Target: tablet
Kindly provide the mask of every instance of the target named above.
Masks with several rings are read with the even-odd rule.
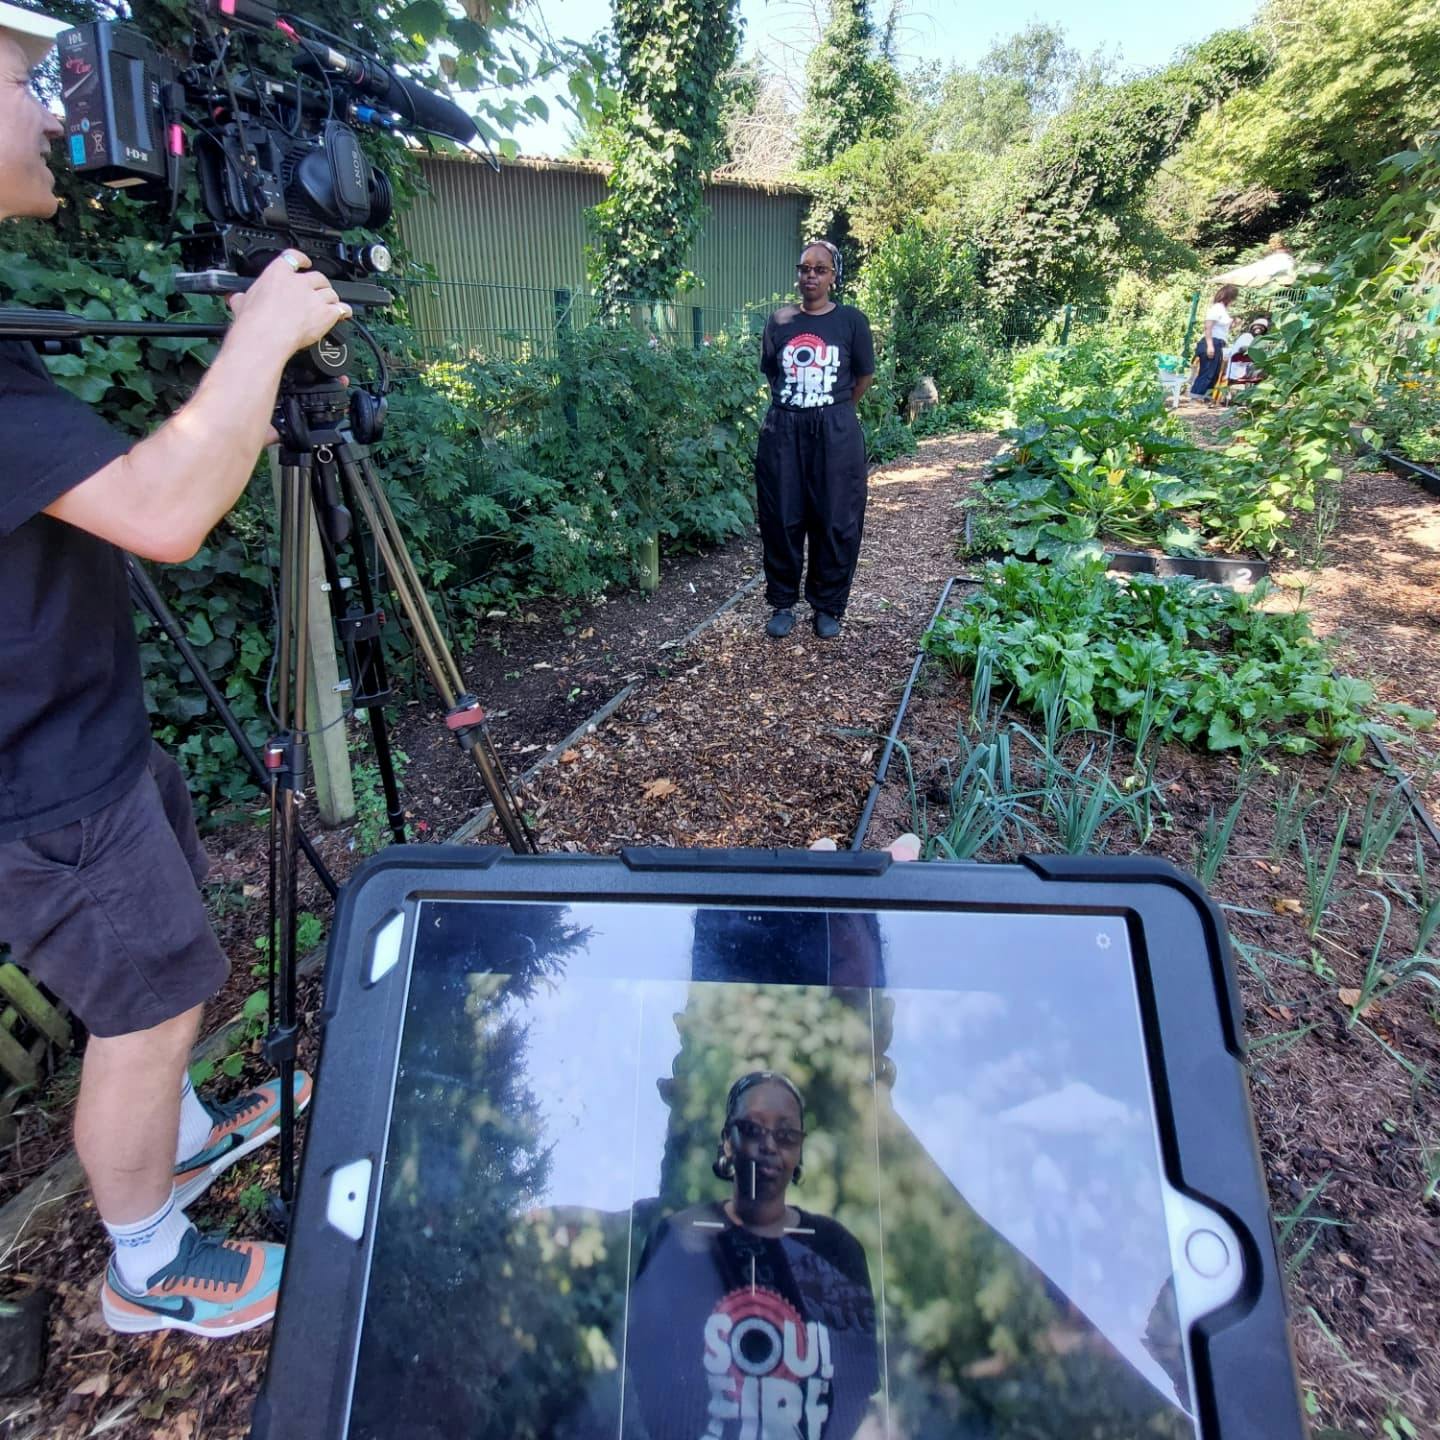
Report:
[[[344,890],[328,960],[322,1051],[271,1358],[251,1433],[259,1437],[554,1440],[1228,1440],[1303,1437],[1282,1289],[1244,1084],[1236,994],[1222,920],[1195,884],[1161,862],[1041,857],[1011,866],[894,863],[878,854],[634,851],[614,859],[392,846]]]

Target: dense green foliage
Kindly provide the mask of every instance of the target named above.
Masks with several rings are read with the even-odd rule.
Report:
[[[751,339],[722,336],[699,350],[657,346],[629,329],[592,328],[574,333],[555,360],[437,364],[397,399],[380,455],[400,522],[432,582],[456,591],[470,608],[509,603],[542,593],[571,599],[632,578],[641,542],[657,531],[681,550],[716,542],[742,530],[751,520],[752,461],[764,391]]]
[[[895,358],[893,376],[886,381],[893,409],[901,408],[914,385],[924,376],[934,379],[940,405],[967,408],[972,415],[999,398],[991,380],[991,354],[973,320],[979,307],[974,249],[953,243],[916,222],[884,240],[865,267],[856,301],[883,329],[885,343]]]
[[[666,298],[685,284],[684,261],[704,219],[703,180],[716,161],[723,134],[721,119],[724,92],[718,81],[733,63],[738,39],[734,0],[613,0],[620,80],[620,100],[607,197],[595,210],[597,237],[592,269],[603,302],[610,311],[631,300],[653,301]]]
[[[1268,554],[1284,547],[1292,520],[1331,498],[1342,476],[1338,457],[1350,448],[1352,428],[1388,414],[1388,433],[1424,448],[1433,424],[1437,343],[1436,302],[1425,287],[1440,244],[1440,153],[1431,145],[1395,158],[1385,178],[1396,187],[1373,219],[1254,351],[1266,377],[1248,397],[1246,418],[1222,453],[1199,448],[1162,409],[1154,352],[1142,327],[1137,341],[1108,330],[1066,347],[1033,347],[1015,353],[1010,376],[1007,443],[992,467],[995,481],[975,503],[979,548],[988,548],[999,534],[1012,552],[1047,559],[1098,552],[1106,541],[1190,553],[1203,549]]]
[[[1139,575],[1117,584],[1094,559],[1067,566],[1042,566],[1012,560],[990,570],[985,588],[965,609],[938,620],[924,639],[925,648],[960,674],[988,666],[997,694],[1012,686],[1018,704],[1037,713],[1058,702],[1072,727],[1094,729],[1107,722],[1118,724],[1133,741],[1143,730],[1205,749],[1257,751],[1273,744],[1293,754],[1324,747],[1358,757],[1365,735],[1364,707],[1374,698],[1368,684],[1333,673],[1326,648],[1312,636],[1305,613],[1262,610],[1263,586],[1249,595],[1182,579],[1159,580]]]
[[[1257,18],[1253,32],[1274,58],[1261,83],[1237,87],[1219,110],[1203,118],[1158,191],[1156,208],[1168,228],[1218,260],[1264,242],[1277,230],[1294,240],[1330,243],[1374,208],[1377,169],[1384,157],[1405,148],[1434,125],[1440,70],[1440,9],[1430,0],[1268,0]]]
[[[1171,554],[1197,554],[1203,541],[1197,526],[1214,518],[1215,487],[1202,480],[1203,456],[1190,441],[1166,433],[1159,397],[1146,405],[1127,410],[1091,409],[1043,411],[1023,427],[1004,431],[1007,444],[994,461],[988,503],[1006,514],[1012,552],[1047,560],[1083,553],[1101,554],[1101,536],[1131,547],[1154,545]]]
[[[1391,159],[1375,183],[1391,190],[1360,234],[1354,236],[1293,312],[1283,316],[1264,352],[1265,381],[1254,390],[1247,424],[1225,453],[1229,467],[1248,485],[1255,527],[1263,529],[1281,525],[1286,511],[1313,506],[1317,492],[1338,485],[1342,474],[1336,458],[1349,448],[1351,427],[1363,423],[1388,375],[1436,378],[1440,353],[1440,329],[1431,292],[1440,250],[1440,137]]]
[[[1440,462],[1440,385],[1433,376],[1408,375],[1381,384],[1368,420],[1382,448],[1415,461],[1432,465]]]
[[[1162,162],[1174,151],[1186,127],[1203,107],[1262,74],[1267,57],[1247,32],[1221,32],[1167,70],[1101,92],[1049,126],[1035,145],[1022,153],[981,221],[987,281],[997,296],[1008,299],[1032,288],[1067,298],[1103,292],[1115,249],[1125,241],[1125,218]]]
[[[1198,554],[1207,549],[1273,551],[1293,509],[1306,506],[1307,496],[1290,496],[1291,508],[1275,507],[1270,490],[1257,497],[1252,468],[1196,446],[1182,422],[1164,408],[1153,350],[1124,338],[1099,333],[1067,347],[1031,347],[1014,355],[1004,445],[991,465],[992,481],[972,504],[972,548],[984,551],[1000,539],[1003,550],[1047,560],[1100,554],[1106,544],[1159,549],[1171,554]]]

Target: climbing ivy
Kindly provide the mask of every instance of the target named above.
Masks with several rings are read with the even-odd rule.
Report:
[[[608,196],[594,211],[598,239],[592,254],[593,277],[607,309],[615,310],[630,300],[660,300],[692,281],[685,271],[685,258],[703,223],[703,179],[718,157],[724,89],[717,83],[734,61],[739,35],[734,0],[613,0],[621,86],[618,121],[613,134]]]

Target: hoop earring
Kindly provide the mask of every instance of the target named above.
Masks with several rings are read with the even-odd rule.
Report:
[[[712,1165],[712,1172],[715,1176],[723,1181],[732,1182],[735,1177],[734,1159],[724,1151],[723,1140],[717,1147],[716,1157]]]

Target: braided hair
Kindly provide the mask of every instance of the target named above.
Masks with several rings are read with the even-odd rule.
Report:
[[[778,1072],[762,1070],[741,1075],[732,1085],[727,1096],[725,1117],[717,1147],[716,1159],[712,1164],[712,1172],[719,1178],[728,1182],[733,1180],[735,1175],[734,1159],[725,1153],[725,1140],[738,1116],[739,1101],[748,1091],[763,1083],[774,1083],[785,1089],[794,1097],[800,1110],[801,1126],[803,1131],[805,1116],[805,1100],[797,1086],[786,1076]],[[795,1184],[800,1184],[803,1173],[803,1165],[797,1163],[792,1178]]]

